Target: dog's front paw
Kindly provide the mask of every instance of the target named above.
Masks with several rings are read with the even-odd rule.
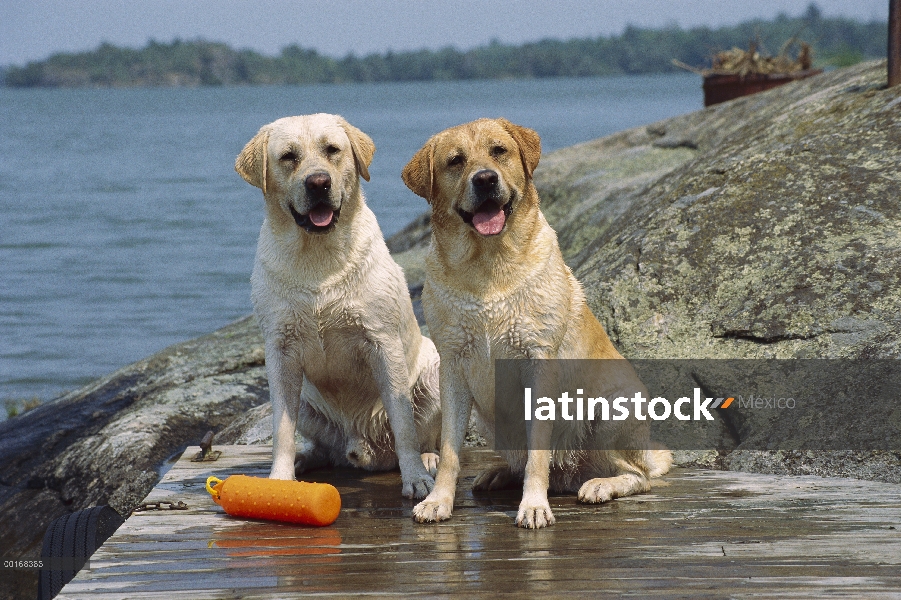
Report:
[[[542,502],[530,502],[524,498],[520,505],[516,520],[516,524],[520,527],[524,528],[535,529],[546,527],[555,524],[555,518],[546,499]]]
[[[430,523],[442,521],[449,519],[452,513],[452,501],[448,502],[433,498],[430,496],[415,506],[413,510],[413,516],[414,520],[420,523]]]
[[[402,496],[406,498],[420,499],[425,497],[431,492],[435,485],[434,478],[422,468],[421,468],[409,476],[402,473]]]
[[[432,452],[425,452],[420,455],[424,467],[432,477],[436,476],[439,463],[439,455]]]
[[[579,501],[586,503],[602,503],[610,500],[616,497],[614,486],[610,482],[609,478],[595,478],[584,482],[580,488],[578,494]]]
[[[516,487],[520,487],[522,480],[513,474],[509,467],[503,466],[499,466],[494,468],[486,470],[477,476],[473,483],[472,491],[485,491],[505,489],[510,489]]]

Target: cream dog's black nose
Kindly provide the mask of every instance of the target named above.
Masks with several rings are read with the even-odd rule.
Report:
[[[498,175],[495,171],[488,169],[484,169],[475,173],[472,177],[472,183],[476,190],[480,192],[488,192],[493,190],[497,186],[498,180]]]
[[[328,173],[318,172],[310,175],[305,179],[305,186],[308,192],[312,194],[319,195],[326,193],[331,188],[332,181]]]

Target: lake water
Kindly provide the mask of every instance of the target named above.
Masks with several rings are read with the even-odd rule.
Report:
[[[262,125],[283,116],[319,112],[339,113],[371,136],[377,149],[364,192],[387,237],[426,209],[426,202],[409,192],[400,179],[400,170],[430,135],[446,127],[485,116],[501,116],[539,131],[545,152],[703,107],[699,78],[688,73],[653,76],[536,80],[183,89],[19,90],[0,88],[0,399],[51,398],[177,342],[208,333],[251,312],[248,282],[263,212],[261,192],[245,183],[233,170],[235,156]]]

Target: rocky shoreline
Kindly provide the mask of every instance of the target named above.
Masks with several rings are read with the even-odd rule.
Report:
[[[544,212],[558,234],[565,259],[586,288],[589,304],[627,358],[898,358],[901,353],[901,157],[901,86],[886,90],[884,60],[835,71],[777,89],[550,153],[543,158],[535,176]],[[62,514],[102,503],[127,515],[155,484],[166,461],[213,429],[219,443],[263,443],[271,436],[262,339],[251,316],[206,336],[178,344],[85,387],[0,424],[0,543],[6,557],[35,556],[48,522]],[[772,473],[845,476],[901,483],[901,455],[897,452],[763,452],[742,449],[743,440],[773,423],[753,420],[739,425],[723,423],[698,446],[708,450],[676,453],[681,464]],[[389,240],[389,247],[405,271],[415,301],[421,288],[430,221],[426,213]]]

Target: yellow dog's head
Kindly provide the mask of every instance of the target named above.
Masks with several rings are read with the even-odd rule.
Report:
[[[520,211],[529,212],[537,209],[537,197],[531,182],[532,175],[539,162],[541,149],[539,136],[533,130],[516,125],[504,119],[481,119],[439,132],[430,138],[403,169],[402,176],[405,183],[413,192],[429,201],[433,208],[432,226],[453,234],[483,238],[499,237],[514,227]]]
[[[345,204],[358,197],[359,177],[369,180],[368,168],[375,150],[372,140],[364,133],[337,115],[315,114],[283,118],[264,126],[246,145],[236,160],[235,169],[249,183],[262,189],[269,207],[269,213],[275,225],[286,227],[293,221],[300,228],[309,233],[327,233],[335,227]]]

